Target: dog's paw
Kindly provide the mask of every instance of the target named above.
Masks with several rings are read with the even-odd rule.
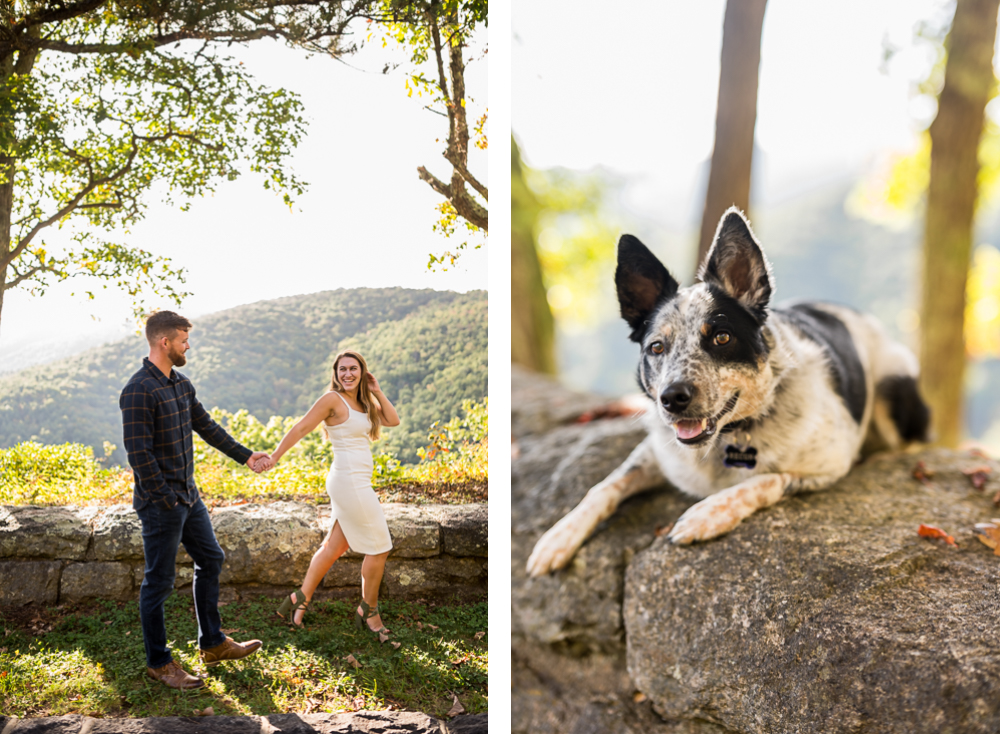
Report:
[[[712,539],[729,532],[739,524],[749,513],[741,512],[742,504],[733,502],[733,498],[725,496],[724,492],[709,497],[688,508],[678,520],[667,537],[670,542],[680,545],[686,545],[694,542]]]
[[[530,576],[537,577],[562,568],[567,565],[587,537],[581,531],[579,524],[570,516],[566,516],[543,535],[537,542],[527,562],[527,571]]]

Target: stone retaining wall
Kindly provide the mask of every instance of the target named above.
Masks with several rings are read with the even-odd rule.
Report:
[[[0,506],[0,605],[55,604],[101,598],[125,600],[137,598],[143,574],[141,523],[130,505],[105,507],[72,507]],[[487,581],[487,505],[425,505],[383,504],[394,546],[387,564],[381,593],[389,598],[485,598]],[[265,505],[249,504],[216,508],[211,513],[215,533],[227,557],[220,578],[223,601],[264,593],[272,596],[298,586],[329,525],[330,507],[294,502],[279,502]],[[361,555],[349,550],[330,570],[317,593],[317,597],[354,597],[360,593]],[[177,589],[190,590],[194,564],[182,547],[178,555]]]

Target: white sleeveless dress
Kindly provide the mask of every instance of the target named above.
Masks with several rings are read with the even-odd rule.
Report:
[[[371,485],[373,463],[368,435],[370,423],[367,413],[354,410],[343,401],[348,410],[348,420],[334,426],[326,425],[327,434],[333,446],[334,460],[326,481],[326,488],[331,501],[331,527],[338,521],[351,549],[368,556],[383,553],[392,549],[392,542],[382,508]]]

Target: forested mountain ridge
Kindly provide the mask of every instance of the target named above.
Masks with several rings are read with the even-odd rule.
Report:
[[[387,432],[387,445],[415,461],[415,449],[423,444],[428,425],[435,420],[446,421],[460,412],[461,399],[481,400],[486,394],[487,295],[483,290],[461,294],[430,289],[345,289],[257,302],[193,319],[189,362],[181,371],[193,380],[199,400],[208,408],[217,406],[233,412],[244,408],[263,422],[273,415],[301,416],[329,385],[332,357],[343,345],[359,349],[399,410],[404,424]],[[118,397],[123,385],[139,366],[148,349],[143,337],[136,336],[89,350],[72,357],[0,377],[0,447],[8,447],[26,439],[49,443],[78,442],[95,447],[95,455],[102,456],[104,440],[119,446],[112,461],[125,464]]]

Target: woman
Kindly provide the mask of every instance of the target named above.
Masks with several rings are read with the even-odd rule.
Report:
[[[326,482],[332,510],[331,529],[312,559],[301,589],[292,593],[275,612],[296,627],[302,628],[302,618],[315,590],[331,566],[349,547],[365,555],[362,565],[362,600],[356,610],[355,624],[376,633],[387,634],[377,606],[379,589],[387,556],[393,546],[382,509],[371,486],[373,465],[369,441],[378,439],[382,426],[397,426],[400,422],[397,412],[381,390],[377,379],[369,372],[363,356],[353,351],[343,351],[335,357],[330,391],[319,398],[306,415],[286,434],[266,465],[267,470],[273,467],[287,451],[322,422],[325,433],[333,445],[334,460]]]

